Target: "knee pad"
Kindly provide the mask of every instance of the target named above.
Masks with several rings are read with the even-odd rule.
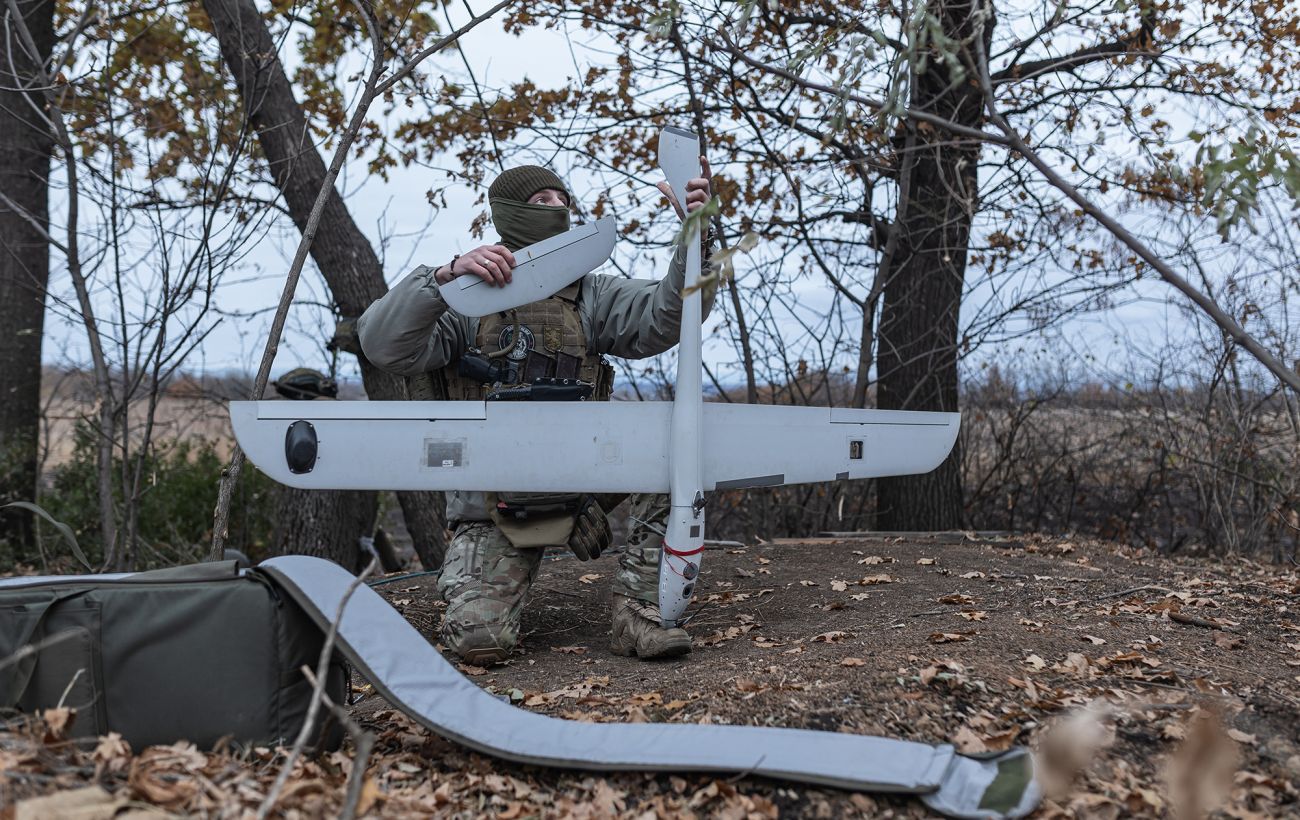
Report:
[[[507,624],[474,622],[455,618],[449,613],[444,622],[441,634],[444,645],[466,662],[476,665],[485,665],[504,661],[518,642],[517,632]]]

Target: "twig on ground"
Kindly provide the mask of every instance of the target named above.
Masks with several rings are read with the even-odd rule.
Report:
[[[1169,589],[1154,585],[1145,585],[1124,590],[1119,592],[1111,593],[1094,598],[1092,602],[1098,602],[1115,598],[1124,597],[1140,592],[1152,590],[1162,592],[1167,594],[1171,592]]]
[[[324,684],[344,610],[354,592],[379,566],[378,556],[374,555],[366,568],[351,581],[340,602],[325,639],[317,665],[316,678],[307,715],[283,768],[257,811],[257,820],[264,820],[275,804],[315,728],[321,705],[325,699]]]
[[[1239,631],[1234,628],[1224,624],[1209,620],[1204,619],[1189,615],[1176,611],[1167,611],[1167,615],[1169,619],[1179,623],[1228,632],[1234,632]]]

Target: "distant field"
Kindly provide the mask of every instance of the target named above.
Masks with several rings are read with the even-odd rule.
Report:
[[[233,439],[226,407],[231,398],[247,397],[252,381],[250,376],[236,375],[203,377],[181,376],[172,380],[159,398],[152,434],[157,446],[165,447],[177,441],[211,442],[223,458],[228,456]],[[90,374],[46,368],[42,381],[42,474],[47,476],[71,459],[74,447],[74,431],[78,421],[97,421],[97,400]],[[143,439],[148,406],[147,396],[143,396],[131,406],[131,440],[136,443]],[[345,382],[340,387],[341,398],[362,399],[364,395],[359,385]],[[266,398],[278,398],[273,389],[268,388]]]

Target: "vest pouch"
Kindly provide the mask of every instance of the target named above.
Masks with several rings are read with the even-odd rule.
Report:
[[[579,494],[540,493],[487,493],[488,510],[492,520],[514,547],[521,548],[534,548],[565,545],[571,536],[583,495]]]

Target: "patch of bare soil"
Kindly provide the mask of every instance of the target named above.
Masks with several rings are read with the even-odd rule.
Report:
[[[609,587],[618,557],[583,563],[559,554],[545,562],[524,619],[524,646],[507,664],[489,669],[461,666],[476,683],[524,708],[573,720],[703,722],[798,727],[955,744],[970,752],[1027,744],[1039,749],[1052,794],[1038,816],[1201,816],[1217,805],[1231,817],[1271,817],[1300,813],[1300,698],[1300,577],[1293,569],[1169,559],[1104,543],[1031,537],[983,541],[918,537],[906,539],[812,539],[706,552],[691,655],[663,663],[613,657],[606,647],[610,616]],[[412,724],[356,679],[354,716],[377,736],[361,807],[380,815],[614,816],[926,816],[923,805],[907,798],[855,794],[742,777],[574,773],[503,763],[461,749]],[[279,768],[275,753],[191,755],[191,771],[228,797],[200,788],[190,796],[156,800],[143,785],[159,765],[142,754],[78,751],[30,731],[0,736],[0,778],[19,798],[99,781],[114,793],[177,811],[235,814],[255,806]],[[281,807],[306,814],[338,812],[351,759],[347,751],[301,763]],[[432,575],[389,578],[375,588],[435,641],[442,609]]]

